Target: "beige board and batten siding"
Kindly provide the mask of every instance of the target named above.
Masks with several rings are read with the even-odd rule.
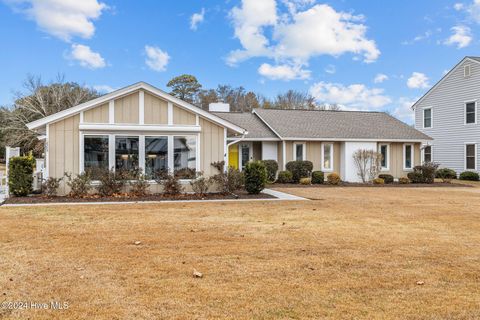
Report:
[[[49,138],[48,145],[48,149],[49,155],[48,162],[49,177],[62,178],[65,172],[75,174],[79,174],[79,128],[80,116],[76,115],[71,117],[49,124],[48,134]],[[65,194],[69,192],[65,184],[65,180],[62,180],[58,191],[59,194]]]
[[[378,143],[380,151],[380,144],[389,144],[390,146],[389,170],[381,171],[381,174],[390,174],[396,179],[407,176],[408,173],[413,170],[404,170],[404,162],[403,164],[404,158],[403,149],[404,143]],[[414,143],[414,157],[413,166],[421,165],[421,156],[420,143]]]
[[[114,119],[116,124],[139,124],[139,92],[136,92],[120,98],[114,100]]]
[[[196,115],[193,113],[185,110],[175,105],[173,107],[173,123],[176,125],[195,125],[196,123]]]
[[[168,124],[168,101],[164,100],[145,92],[144,97],[144,123],[147,124],[165,125]]]
[[[84,117],[83,121],[86,123],[109,123],[109,105],[108,103],[88,110],[84,112]]]
[[[313,165],[313,171],[322,171],[322,162],[321,155],[322,141],[306,141],[306,160],[311,161]],[[333,143],[333,170],[328,172],[335,172],[340,173],[341,146],[341,142],[323,142],[326,143]],[[286,141],[286,163],[293,160],[293,146],[294,142],[290,141]],[[302,143],[300,140],[298,143]]]
[[[200,140],[200,152],[201,156],[200,163],[200,169],[206,176],[210,176],[218,173],[216,169],[211,166],[211,163],[220,161],[224,161],[224,128],[214,123],[203,118],[200,118],[199,122],[201,127]]]

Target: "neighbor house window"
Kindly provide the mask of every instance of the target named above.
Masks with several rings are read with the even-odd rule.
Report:
[[[326,144],[322,144],[322,170],[325,171],[332,171],[333,169],[333,144],[329,143],[324,143]]]
[[[389,170],[389,145],[387,144],[381,144],[380,147],[380,153],[382,157],[381,162],[381,169],[385,171],[385,170]]]
[[[431,128],[432,126],[432,109],[430,108],[428,108],[423,110],[423,124],[424,128]]]
[[[149,179],[155,178],[157,172],[168,171],[168,137],[145,137],[145,176]]]
[[[476,145],[474,144],[466,144],[465,147],[465,153],[466,157],[465,162],[465,169],[468,170],[476,170]]]
[[[424,149],[424,163],[431,162],[432,162],[432,147],[430,146],[426,146]]]
[[[305,144],[303,143],[295,143],[294,146],[294,159],[297,161],[301,161],[305,160]]]
[[[195,136],[181,136],[183,137],[176,136],[174,139],[174,171],[176,176],[182,179],[191,179],[195,177],[196,165],[196,151],[197,147],[196,145],[197,141]]]
[[[412,169],[413,167],[414,152],[413,145],[411,144],[405,144],[404,147],[404,168],[405,170]]]
[[[84,171],[90,173],[95,176],[99,170],[109,170],[109,139],[108,135],[100,135],[98,136],[84,136]]]
[[[115,167],[116,171],[120,171],[124,170],[130,173],[135,173],[139,168],[139,136],[115,136]]]
[[[475,124],[476,122],[476,102],[467,102],[465,106],[465,112],[466,112],[465,116],[465,120],[466,124]]]

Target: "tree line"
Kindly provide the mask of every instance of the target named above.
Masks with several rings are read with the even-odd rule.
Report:
[[[21,147],[23,153],[32,151],[37,156],[42,156],[44,148],[43,142],[37,138],[37,134],[29,130],[25,125],[28,123],[96,98],[102,95],[97,90],[74,82],[66,82],[64,76],[60,76],[54,81],[45,84],[39,76],[28,76],[23,85],[24,91],[14,92],[14,101],[12,105],[0,107],[0,159],[4,158],[5,146]],[[339,110],[338,105],[316,104],[315,100],[309,93],[292,90],[279,94],[271,99],[260,94],[248,91],[243,87],[233,87],[229,85],[220,85],[214,89],[204,89],[195,76],[191,75],[180,75],[170,80],[167,85],[170,90],[170,94],[208,111],[209,104],[215,102],[222,102],[230,104],[231,111],[238,112],[249,112],[256,108],[298,109],[315,110]]]

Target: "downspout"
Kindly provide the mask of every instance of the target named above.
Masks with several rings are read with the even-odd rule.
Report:
[[[248,131],[244,131],[241,137],[240,138],[233,141],[227,144],[226,145],[226,153],[227,155],[229,151],[229,147],[234,144],[238,143],[245,139],[245,137],[248,133]],[[228,167],[228,163],[227,162],[224,166],[224,170],[226,171]],[[225,158],[227,158],[226,155]]]

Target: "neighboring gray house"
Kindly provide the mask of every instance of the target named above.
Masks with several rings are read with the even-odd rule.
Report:
[[[480,57],[465,57],[421,98],[412,107],[415,112],[415,128],[433,138],[434,140],[428,142],[422,146],[422,161],[432,161],[440,164],[440,166],[453,169],[458,173],[465,171],[478,171],[480,168],[478,164],[478,150],[477,146],[480,142],[480,126],[477,107],[480,96]]]

